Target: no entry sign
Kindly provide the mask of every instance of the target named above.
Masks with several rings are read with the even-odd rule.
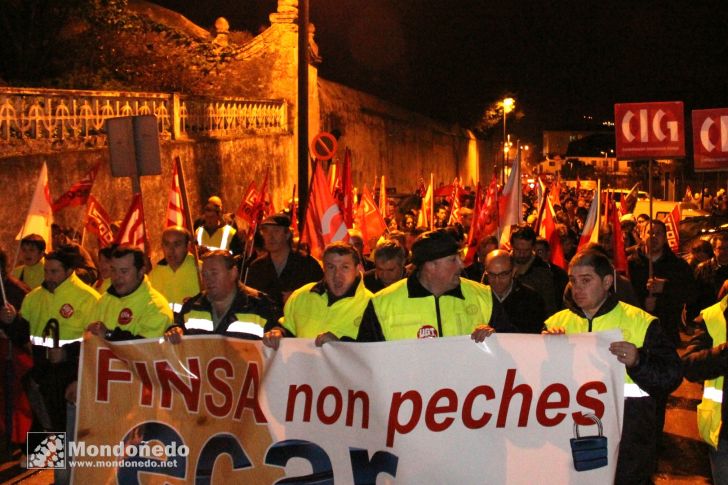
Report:
[[[323,161],[328,161],[334,156],[337,150],[337,140],[331,133],[325,132],[320,132],[312,140],[310,148],[311,152],[316,159]]]

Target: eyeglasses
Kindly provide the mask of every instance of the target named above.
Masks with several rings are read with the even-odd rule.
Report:
[[[504,279],[510,277],[512,273],[512,269],[506,271],[498,273],[485,272],[485,273],[488,278],[499,279]]]

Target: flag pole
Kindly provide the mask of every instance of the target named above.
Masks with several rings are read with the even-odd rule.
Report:
[[[199,258],[198,247],[195,243],[191,213],[187,195],[184,173],[180,157],[176,155],[174,162],[179,178],[180,189],[183,206],[183,210],[185,221],[192,239],[191,243],[192,253],[200,290],[202,290],[203,287],[198,256]]]
[[[434,230],[434,194],[435,190],[434,185],[434,174],[435,173],[431,172],[430,183],[430,187],[432,188],[432,192],[429,209],[430,213],[429,222],[430,220],[430,231]]]
[[[5,290],[3,278],[2,270],[0,267],[0,292],[2,296],[3,302],[3,304],[7,304],[10,302],[8,302]],[[5,268],[6,273],[7,272],[7,268]]]

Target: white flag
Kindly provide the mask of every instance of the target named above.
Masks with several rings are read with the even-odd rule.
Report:
[[[25,222],[16,237],[16,240],[20,240],[24,237],[31,234],[37,234],[43,237],[47,245],[51,246],[51,226],[53,222],[53,213],[48,181],[48,175],[46,163],[44,161],[41,171],[26,218]]]

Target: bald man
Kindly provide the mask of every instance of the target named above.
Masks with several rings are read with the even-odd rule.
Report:
[[[516,327],[520,333],[541,333],[546,316],[544,308],[544,302],[542,298],[536,291],[514,279],[515,270],[511,254],[503,250],[492,250],[486,257],[485,270],[483,278],[483,283],[490,285],[493,295],[502,305],[510,323]]]

